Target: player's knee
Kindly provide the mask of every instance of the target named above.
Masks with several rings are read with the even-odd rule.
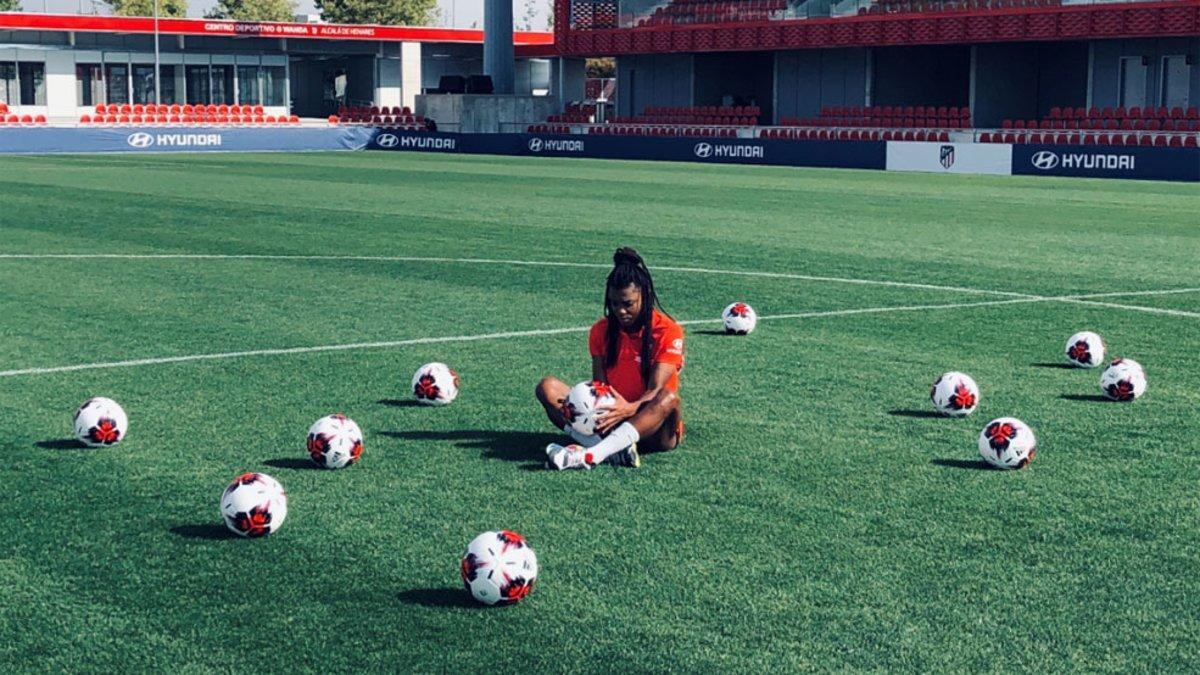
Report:
[[[535,395],[537,399],[543,403],[549,402],[549,397],[548,393],[555,383],[555,379],[552,377],[545,377],[539,382],[535,388]]]
[[[652,404],[656,407],[667,413],[674,411],[679,405],[679,397],[675,392],[664,389],[657,393],[652,400]]]

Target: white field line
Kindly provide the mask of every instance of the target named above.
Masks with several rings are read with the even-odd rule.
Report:
[[[0,254],[0,259],[71,259],[180,260],[241,260],[411,262],[578,268],[611,269],[611,264],[562,261],[539,261],[473,258],[398,256],[344,256],[265,254],[107,254],[103,253],[23,254]],[[883,280],[807,275],[790,273],[669,266],[651,266],[651,270],[658,271],[799,280],[806,281],[893,287],[968,293],[1030,299],[1041,296],[1022,293],[984,289]]]
[[[418,338],[402,340],[240,351],[80,364],[66,366],[0,371],[0,378],[92,370],[239,358],[402,347],[406,346],[458,342],[469,342],[580,333],[590,330],[590,326],[505,332],[475,335]],[[1047,301],[1056,298],[1033,297],[964,303],[861,308],[774,315],[758,317],[760,321],[826,317],[949,309]],[[681,320],[682,325],[696,325],[722,323],[722,319]]]
[[[1065,297],[1055,298],[1056,300],[1069,303],[1129,310],[1156,314],[1195,318],[1200,318],[1200,313],[1174,309],[1104,302],[1090,300],[1077,296]]]

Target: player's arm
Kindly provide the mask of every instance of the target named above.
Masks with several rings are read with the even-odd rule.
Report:
[[[607,380],[605,364],[605,358],[601,356],[592,355],[592,380],[607,383]]]
[[[678,369],[677,364],[656,362],[653,368],[649,384],[643,396],[634,401],[625,401],[614,388],[613,392],[617,399],[615,403],[601,411],[596,417],[597,425],[597,432],[603,435],[616,426],[636,414],[644,403],[653,399],[666,385]]]

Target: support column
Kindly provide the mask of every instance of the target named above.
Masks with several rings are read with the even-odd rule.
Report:
[[[511,0],[486,0],[484,23],[484,73],[492,77],[495,94],[512,94],[514,90],[514,70],[515,52],[513,40],[513,9]]]

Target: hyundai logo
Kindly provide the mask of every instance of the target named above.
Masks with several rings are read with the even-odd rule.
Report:
[[[376,145],[382,148],[391,148],[396,147],[399,143],[399,138],[394,134],[386,133],[379,135],[376,139]]]
[[[1040,170],[1046,171],[1054,169],[1058,167],[1060,159],[1057,153],[1052,151],[1039,151],[1031,157],[1031,162],[1034,167]]]
[[[151,134],[144,132],[139,132],[131,134],[127,138],[127,142],[131,147],[138,148],[147,148],[154,144],[154,139]]]
[[[533,138],[529,140],[528,146],[529,150],[534,153],[538,153],[542,151],[543,145],[543,141],[539,138]]]
[[[713,148],[712,144],[705,142],[700,142],[694,148],[694,154],[699,158],[708,158],[712,156],[713,152]]]

